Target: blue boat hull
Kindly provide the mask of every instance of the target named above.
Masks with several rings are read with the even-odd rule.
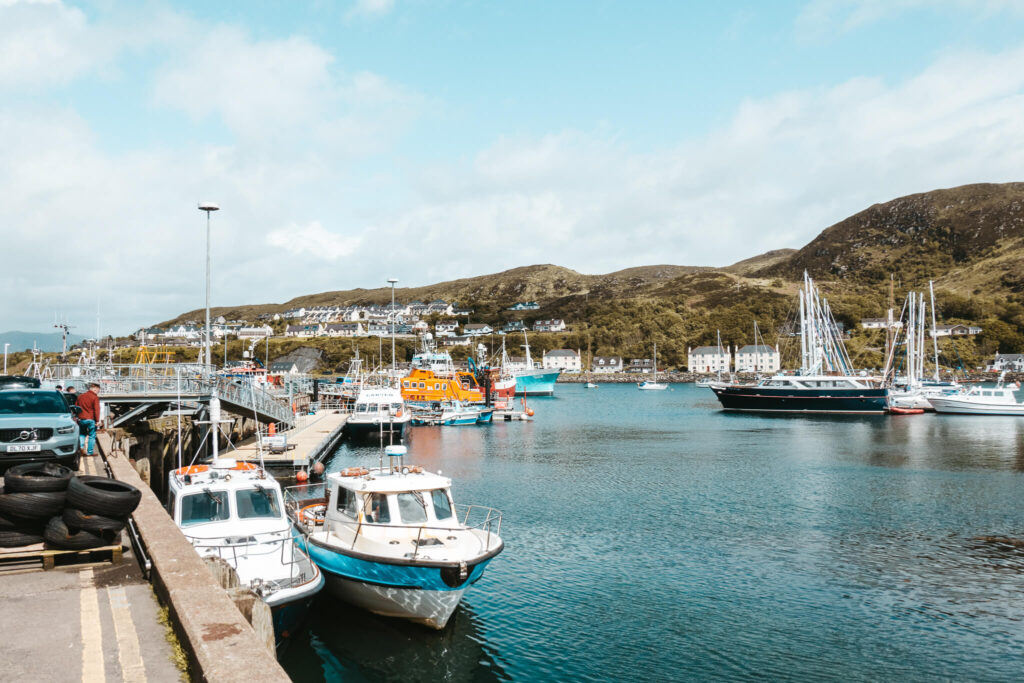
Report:
[[[761,412],[809,413],[881,414],[887,410],[888,389],[829,389],[815,390],[786,387],[777,388],[747,385],[712,385],[712,389],[725,410]]]
[[[328,590],[342,600],[377,614],[406,619],[438,629],[443,628],[459,603],[466,589],[481,578],[489,561],[502,550],[499,546],[467,567],[466,577],[462,579],[458,563],[418,563],[407,561],[394,563],[368,559],[344,552],[342,548],[324,545],[311,538],[308,543],[308,553],[324,574]]]
[[[534,371],[515,376],[516,381],[515,392],[516,395],[545,395],[549,396],[554,394],[556,382],[560,374],[561,370],[551,370],[547,371]]]

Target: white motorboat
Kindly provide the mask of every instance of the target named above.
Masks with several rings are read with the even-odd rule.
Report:
[[[296,544],[284,509],[280,485],[271,475],[257,465],[219,457],[210,463],[178,468],[169,474],[169,509],[174,521],[202,557],[221,557],[234,568],[242,586],[251,588],[271,607],[277,644],[281,644],[301,626],[313,597],[324,587],[324,578],[318,568]]]
[[[999,383],[995,388],[975,386],[961,393],[931,398],[930,402],[937,413],[984,415],[1024,416],[1024,402],[1018,402],[1014,391],[1020,387],[1016,382],[1004,386],[1001,378]]]
[[[385,386],[370,386],[364,385],[358,393],[352,413],[344,427],[352,438],[369,438],[383,436],[387,439],[402,440],[406,427],[412,419],[412,414],[405,404],[400,390]]]
[[[480,579],[488,563],[504,549],[500,535],[501,513],[487,507],[454,505],[451,495],[451,480],[416,466],[403,466],[404,446],[390,446],[385,449],[392,464],[371,469],[354,467],[328,475],[324,490],[317,491],[312,487],[296,487],[286,492],[289,514],[294,522],[296,534],[327,577],[328,590],[345,601],[379,615],[406,619],[438,629],[444,628],[468,587]]]

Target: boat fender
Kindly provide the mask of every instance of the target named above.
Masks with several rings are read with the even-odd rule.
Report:
[[[534,416],[534,410],[531,408],[527,408],[525,411],[526,415],[531,417]]]
[[[209,471],[209,467],[205,465],[193,465],[191,466],[183,467],[176,469],[174,473],[179,476],[197,474]]]

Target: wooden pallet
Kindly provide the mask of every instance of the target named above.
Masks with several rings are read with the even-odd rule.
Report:
[[[0,548],[0,574],[17,572],[35,569],[50,570],[58,566],[104,563],[118,564],[122,561],[123,546],[119,544],[84,550],[49,549],[42,543],[16,548]]]

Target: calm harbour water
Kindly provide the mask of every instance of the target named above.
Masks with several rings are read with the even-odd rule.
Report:
[[[1018,680],[1024,673],[1024,553],[975,539],[982,536],[1024,537],[1024,418],[942,416],[770,417],[723,413],[710,390],[679,384],[664,392],[641,392],[631,385],[604,385],[588,392],[579,385],[559,385],[555,399],[535,399],[536,422],[412,430],[408,461],[451,476],[456,502],[488,505],[503,510],[505,546],[442,633],[352,609],[323,592],[314,606],[308,629],[293,642],[281,661],[294,680],[402,681],[787,679]],[[376,464],[379,448],[341,446],[328,469]]]

